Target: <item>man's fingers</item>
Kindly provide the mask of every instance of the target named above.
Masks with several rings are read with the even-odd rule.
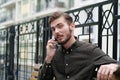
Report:
[[[109,73],[108,80],[111,80],[112,78],[112,76],[114,71],[110,71]]]
[[[109,70],[108,69],[100,68],[97,74],[97,80],[107,80],[109,74]]]
[[[97,80],[100,80],[101,79],[100,74],[101,76],[101,67],[100,67],[97,73]]]
[[[52,45],[56,42],[52,39],[50,40],[48,40],[47,47],[48,49],[48,47],[53,49],[54,47],[54,45]]]
[[[114,70],[115,72],[118,66],[117,64],[107,64],[105,65],[101,65],[98,71],[97,76],[97,80],[111,80]]]

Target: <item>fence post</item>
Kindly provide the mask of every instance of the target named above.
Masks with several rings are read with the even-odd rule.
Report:
[[[36,29],[37,27],[36,34],[36,50],[35,59],[35,63],[38,63],[38,58],[39,54],[38,56],[39,52],[38,54],[39,50],[39,32],[40,34],[39,25],[39,20],[37,20],[37,24]]]
[[[117,60],[117,35],[118,37],[117,32],[118,32],[117,29],[118,26],[116,25],[118,25],[117,20],[118,19],[114,16],[118,15],[118,0],[113,0],[114,7],[113,16],[114,14],[113,19],[113,58]]]
[[[99,9],[99,13],[98,11],[99,15],[99,19],[98,30],[98,45],[101,49],[102,47],[102,29],[103,21],[102,10],[102,6],[100,4]]]
[[[52,34],[50,30],[50,27],[48,23],[48,18],[50,17],[46,17],[44,18],[44,22],[43,35],[43,60],[42,61],[43,63],[46,55],[46,47],[47,41],[51,38]]]
[[[9,52],[8,56],[9,60],[8,58],[8,64],[9,62],[8,67],[8,76],[7,80],[14,80],[14,45],[15,31],[15,27],[13,26],[11,26],[9,30],[9,45],[8,43],[9,49],[9,50],[8,54]]]

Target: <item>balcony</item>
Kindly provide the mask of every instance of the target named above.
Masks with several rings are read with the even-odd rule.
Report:
[[[0,25],[3,26],[9,26],[13,24],[14,24],[14,19],[10,18],[12,19],[6,18],[4,18],[0,20]]]
[[[0,7],[3,8],[3,7],[7,8],[11,8],[11,7],[15,6],[15,0],[2,0],[0,4],[1,6]]]
[[[9,13],[11,14],[3,15],[0,19],[0,24],[1,26],[5,26],[10,25],[14,23],[15,16],[14,13]]]
[[[65,2],[55,1],[56,0],[52,0],[50,1],[43,1],[45,2],[41,1],[38,1],[36,6],[35,6],[34,10],[36,14],[34,16],[35,18],[44,17],[49,15],[53,13],[53,12],[60,11],[66,11],[67,7]]]
[[[52,0],[51,1],[45,2],[46,1],[42,2],[38,2],[36,8],[36,12],[38,12],[48,9],[52,9],[50,10],[57,8],[61,9],[65,9],[66,7],[66,6],[65,2],[61,2]],[[44,5],[43,6],[43,4],[44,4]]]

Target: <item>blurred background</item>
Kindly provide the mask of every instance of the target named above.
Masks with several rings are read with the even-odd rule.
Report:
[[[92,43],[93,44],[97,45],[107,54],[111,57],[119,61],[120,61],[120,0],[108,0],[0,0],[0,80],[29,80],[34,65],[39,63],[43,63],[45,55],[45,47],[47,40],[51,38],[51,34],[48,22],[48,16],[54,12],[57,11],[61,11],[69,13],[73,18],[76,25],[75,33],[74,33],[78,38],[80,40]]]
[[[0,0],[0,28],[3,27],[9,26],[15,24],[26,21],[31,20],[42,17],[46,16],[53,12],[57,10],[67,11],[68,10],[77,8],[87,5],[93,4],[98,2],[102,2],[104,0]]]

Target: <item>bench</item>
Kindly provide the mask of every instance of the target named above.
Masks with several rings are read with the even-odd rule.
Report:
[[[42,64],[35,64],[35,66],[33,67],[33,70],[30,77],[29,80],[37,80],[38,77],[38,74],[40,67],[42,67]],[[120,75],[118,76],[117,73],[120,74],[120,66],[117,71],[113,74],[112,79],[111,80],[120,80]],[[118,72],[116,73],[116,72]],[[95,80],[96,80],[96,79]]]
[[[33,70],[29,79],[30,80],[37,80],[38,76],[39,68],[42,67],[42,64],[35,64],[35,67],[34,65]]]

